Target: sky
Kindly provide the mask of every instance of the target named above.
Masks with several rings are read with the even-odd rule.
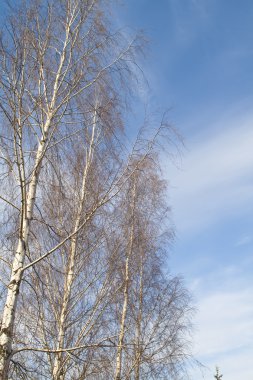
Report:
[[[139,100],[134,116],[140,121],[143,111],[141,104],[148,104],[163,111],[169,109],[168,117],[171,123],[183,135],[185,147],[181,150],[181,154],[173,163],[164,156],[162,164],[164,174],[169,182],[168,201],[171,206],[177,236],[169,262],[172,272],[182,274],[192,294],[197,311],[194,320],[194,357],[204,365],[203,369],[191,368],[190,379],[196,380],[213,379],[216,364],[223,375],[223,380],[253,380],[252,360],[253,354],[253,21],[253,0],[126,0],[118,8],[119,23],[135,30],[142,30],[149,41],[145,60],[141,64],[149,85],[140,85],[136,89]]]
[[[253,159],[253,2],[248,0],[129,0],[119,10],[120,22],[136,30],[143,30],[149,41],[146,59],[142,66],[150,86],[137,89],[140,100],[162,110],[169,109],[168,117],[172,125],[178,129],[184,139],[185,148],[173,164],[165,156],[162,163],[164,173],[169,182],[168,200],[172,210],[177,236],[169,262],[172,272],[182,274],[188,287],[192,293],[197,311],[194,320],[194,357],[204,365],[203,369],[193,368],[190,372],[190,378],[195,380],[212,379],[217,365],[225,380],[253,380],[252,358],[253,352]]]

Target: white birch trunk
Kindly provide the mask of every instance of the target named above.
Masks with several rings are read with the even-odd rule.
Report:
[[[140,277],[139,296],[139,307],[137,320],[136,329],[136,336],[135,341],[136,339],[135,352],[135,380],[140,380],[140,372],[141,358],[142,348],[140,344],[141,334],[142,311],[143,297],[143,256],[142,254],[141,259]]]
[[[59,321],[59,329],[57,343],[57,349],[59,350],[64,347],[65,329],[65,324],[68,311],[69,303],[71,295],[71,291],[74,279],[74,272],[76,255],[77,245],[77,237],[78,236],[74,235],[71,240],[70,255],[69,263],[65,280],[64,289],[64,293],[61,311]],[[86,193],[86,189],[87,177],[90,166],[92,161],[94,148],[95,132],[97,120],[96,110],[95,108],[93,125],[91,134],[91,138],[88,151],[86,158],[86,164],[84,169],[82,182],[81,193],[81,197],[79,206],[74,227],[74,231],[78,230],[80,223],[84,205]],[[64,356],[60,353],[56,355],[53,366],[53,380],[64,380],[65,377],[64,372],[62,357]]]
[[[129,277],[129,259],[127,256],[125,266],[125,280],[124,297],[124,301],[122,311],[121,321],[119,337],[118,342],[118,346],[116,360],[115,380],[120,380],[121,378],[122,357],[124,339],[125,331],[125,324],[127,312],[128,302],[128,297]]]
[[[30,228],[30,224],[33,217],[33,213],[36,195],[38,180],[48,138],[48,134],[53,113],[50,111],[43,127],[43,133],[38,146],[35,162],[30,182],[26,199],[22,196],[22,205],[23,211],[21,218],[19,238],[17,248],[13,262],[10,282],[8,288],[6,302],[3,310],[2,323],[0,335],[0,380],[8,380],[9,365],[12,351],[13,332],[17,303],[19,291],[22,278],[25,257],[29,236]],[[63,48],[57,73],[55,79],[53,90],[52,98],[48,109],[53,110],[55,106],[56,99],[60,77],[65,59],[66,55],[66,50],[69,34],[69,26],[66,26],[66,34]],[[24,188],[27,179],[23,178],[20,183],[22,193],[25,194]]]
[[[121,380],[122,365],[123,343],[124,345],[125,327],[126,319],[128,306],[129,292],[129,260],[131,257],[133,248],[134,230],[134,222],[135,200],[135,195],[136,189],[135,176],[134,181],[133,189],[131,217],[132,217],[131,226],[131,230],[129,240],[129,246],[126,258],[125,265],[125,279],[124,296],[124,300],[122,310],[120,329],[116,359],[115,380]]]
[[[13,332],[18,296],[23,273],[24,261],[29,237],[30,225],[32,219],[38,180],[41,168],[41,165],[44,154],[45,145],[47,141],[48,129],[50,124],[50,120],[49,118],[45,124],[43,139],[41,138],[37,151],[34,168],[26,199],[21,200],[26,204],[20,225],[21,227],[17,248],[13,262],[11,276],[8,288],[6,302],[3,310],[2,323],[0,337],[0,380],[8,380],[8,370],[11,357],[12,349]]]

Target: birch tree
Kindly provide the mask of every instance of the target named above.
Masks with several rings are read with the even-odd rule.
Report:
[[[125,335],[126,325],[127,312],[129,308],[128,301],[129,303],[130,274],[134,244],[135,220],[134,222],[135,213],[136,191],[136,179],[137,173],[135,173],[130,184],[130,192],[129,196],[130,200],[129,213],[129,220],[126,221],[126,225],[130,227],[126,233],[127,237],[126,251],[124,256],[123,277],[123,300],[120,321],[120,325],[118,342],[118,346],[117,350],[116,359],[115,380],[120,380],[122,371],[122,362],[124,339]]]
[[[124,63],[131,55],[131,43],[125,44],[120,42],[117,35],[112,35],[108,30],[103,12],[103,4],[98,1],[60,0],[45,2],[23,2],[21,7],[9,18],[9,22],[1,36],[1,76],[0,80],[1,90],[2,131],[1,144],[2,180],[7,189],[14,185],[13,195],[2,193],[1,198],[6,206],[13,209],[18,230],[15,234],[16,244],[15,253],[8,253],[11,270],[5,293],[6,300],[3,308],[0,341],[0,374],[3,379],[7,378],[12,351],[14,324],[21,283],[24,273],[53,253],[69,240],[75,241],[75,236],[81,227],[78,218],[74,230],[48,251],[38,256],[32,255],[29,247],[35,216],[35,209],[39,207],[39,195],[43,170],[50,159],[48,152],[56,152],[56,147],[71,136],[78,136],[81,125],[86,111],[82,108],[84,96],[88,98],[95,84],[100,83],[113,95],[116,82],[118,91],[128,69]],[[84,225],[94,212],[92,208],[86,217]],[[98,203],[101,205],[106,199],[102,197]]]
[[[154,153],[144,161],[139,174],[138,198],[135,218],[136,222],[135,273],[133,280],[129,323],[132,327],[129,331],[128,341],[132,342],[133,350],[128,365],[127,378],[132,376],[135,380],[146,378],[177,378],[178,374],[183,371],[185,361],[190,353],[190,348],[188,344],[190,340],[189,330],[192,311],[189,293],[184,287],[181,279],[167,273],[166,266],[168,247],[173,243],[174,233],[170,223],[170,210],[166,202],[167,184],[161,176],[157,156],[158,151]]]
[[[168,277],[163,269],[173,236],[169,223],[169,209],[165,200],[167,188],[159,169],[160,141],[171,142],[171,130],[164,121],[155,131],[147,136],[140,132],[132,149],[127,148],[123,132],[127,97],[131,92],[134,59],[140,47],[138,38],[129,39],[115,29],[109,18],[109,0],[26,0],[12,10],[0,37],[0,127],[1,235],[1,261],[0,274],[1,284],[0,379],[60,380],[103,379],[113,378],[117,380],[156,378],[174,374],[186,356],[187,342],[184,336],[189,325],[190,303],[188,295],[177,277]]]
[[[182,282],[177,276],[168,275],[165,270],[168,248],[172,243],[174,235],[169,221],[170,213],[166,200],[167,185],[159,173],[158,158],[155,148],[140,164],[128,184],[127,195],[123,195],[120,205],[120,217],[119,234],[125,238],[118,261],[118,278],[122,285],[121,291],[115,301],[115,318],[118,322],[118,333],[117,350],[115,354],[115,379],[142,379],[177,378],[178,373],[183,371],[185,362],[189,354],[189,331],[192,312],[189,295]]]

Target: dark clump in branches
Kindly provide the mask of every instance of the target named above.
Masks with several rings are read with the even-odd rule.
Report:
[[[133,68],[137,52],[141,47],[139,38],[130,39],[114,29],[108,17],[110,1],[88,0],[28,0],[11,10],[8,20],[2,29],[0,43],[0,129],[1,265],[0,269],[1,285],[0,379],[49,379],[60,380],[103,379],[128,380],[176,378],[183,368],[189,353],[189,332],[192,309],[189,295],[180,278],[167,274],[165,269],[167,253],[174,237],[170,221],[170,211],[166,202],[167,184],[162,177],[159,161],[162,146],[169,147],[177,136],[164,121],[154,132],[142,128],[131,150],[126,148],[124,117],[126,103],[136,72]]]

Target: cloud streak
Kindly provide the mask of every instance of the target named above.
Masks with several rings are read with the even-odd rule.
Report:
[[[215,272],[209,274],[209,281],[219,285],[208,291],[203,286],[207,279],[203,277],[195,281],[195,287],[199,288],[201,294],[198,300],[198,312],[196,320],[195,353],[196,357],[208,367],[202,373],[197,370],[192,372],[191,377],[197,380],[212,378],[212,374],[217,364],[221,369],[224,377],[233,380],[243,379],[248,380],[252,378],[253,371],[248,370],[251,368],[250,361],[252,360],[253,344],[253,288],[250,282],[250,277],[244,281],[240,278],[240,270],[235,268],[232,271],[229,266],[219,273]]]
[[[180,240],[186,242],[182,249],[188,255],[192,253],[194,260],[185,268],[182,256],[178,266],[187,271],[188,280],[192,276],[189,287],[196,297],[197,315],[194,322],[196,329],[194,336],[195,346],[194,345],[195,357],[208,367],[204,370],[193,370],[190,374],[190,378],[200,380],[213,378],[216,364],[220,367],[225,379],[236,380],[241,379],[250,380],[253,375],[251,363],[253,351],[253,311],[252,258],[249,253],[252,246],[252,236],[248,233],[240,232],[241,236],[228,234],[229,241],[219,241],[221,256],[217,252],[218,243],[202,241],[199,247],[197,242],[203,231],[207,232],[206,236],[217,239],[219,228],[230,231],[232,221],[240,217],[244,220],[253,213],[253,114],[246,115],[236,117],[224,115],[222,121],[213,123],[202,133],[192,135],[187,144],[189,149],[186,153],[182,165],[182,171],[167,165],[167,175],[170,179],[171,187],[170,197],[174,213],[174,218]],[[228,249],[234,249],[233,254],[228,255]]]
[[[171,195],[176,224],[180,233],[199,231],[218,221],[241,214],[246,213],[253,209],[253,130],[252,126],[253,118],[253,114],[245,120],[239,120],[235,121],[227,120],[209,127],[209,133],[204,136],[196,137],[196,141],[190,142],[190,150],[185,156],[182,170],[175,170],[170,167],[167,171],[169,177],[172,185]]]

